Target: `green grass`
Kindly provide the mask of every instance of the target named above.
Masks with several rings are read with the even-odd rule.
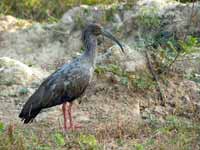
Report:
[[[146,126],[146,129],[141,129],[143,133],[144,134],[148,134],[147,138],[143,141],[140,142],[142,143],[136,143],[134,146],[136,150],[144,150],[142,149],[149,150],[153,149],[156,150],[166,150],[169,148],[173,150],[192,150],[197,149],[200,143],[200,126],[199,122],[189,120],[184,118],[180,118],[176,116],[168,116],[165,121],[166,122],[162,123],[158,121],[155,123],[158,125],[154,126],[150,125],[151,126]],[[153,120],[153,125],[155,122],[155,120]],[[151,120],[149,123],[152,124]],[[146,130],[145,132],[143,131]]]
[[[87,134],[75,132],[69,132],[65,133],[60,130],[61,129],[53,130],[49,130],[49,128],[45,125],[41,127],[42,126],[38,127],[42,129],[30,128],[26,128],[16,125],[11,125],[5,126],[1,121],[0,123],[0,150],[9,150],[13,149],[20,150],[33,150],[50,150],[55,148],[56,149],[74,149],[72,148],[79,149],[98,150],[100,146],[99,145],[94,135]]]
[[[84,130],[64,133],[59,129],[49,129],[50,124],[44,124],[36,128],[32,126],[27,127],[23,127],[18,125],[4,125],[1,121],[0,126],[0,150],[9,150],[13,149],[20,150],[32,149],[37,150],[65,149],[96,150],[103,150],[103,147],[109,147],[105,143],[113,145],[107,141],[113,140],[117,147],[122,147],[126,145],[126,149],[135,150],[167,150],[169,147],[173,150],[192,150],[197,149],[200,142],[200,122],[196,121],[189,120],[185,118],[181,118],[176,116],[167,116],[164,122],[160,122],[156,117],[153,120],[152,117],[148,118],[141,126],[130,135],[130,133],[123,134],[122,133],[120,137],[111,135],[108,134],[114,134],[119,131],[113,129],[117,126],[113,125],[109,127],[109,129],[105,126],[106,130],[113,130],[113,132],[98,132],[98,130],[93,130],[96,132],[92,132],[86,129]],[[104,127],[102,125],[101,129],[102,131]],[[125,126],[128,128],[128,125]],[[106,137],[108,138],[101,138]]]

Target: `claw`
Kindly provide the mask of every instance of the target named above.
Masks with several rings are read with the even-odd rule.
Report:
[[[78,124],[74,124],[67,129],[72,130],[81,129],[82,127],[82,125]]]

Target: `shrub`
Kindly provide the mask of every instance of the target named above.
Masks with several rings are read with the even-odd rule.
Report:
[[[52,1],[46,0],[1,0],[0,7],[0,14],[12,15],[13,16],[25,19],[31,19],[39,21],[47,20],[50,18],[60,18],[63,14],[65,12],[70,8],[81,4],[93,5],[98,4],[111,4],[114,2],[111,0],[50,0]],[[123,0],[119,0],[115,2],[119,2]]]

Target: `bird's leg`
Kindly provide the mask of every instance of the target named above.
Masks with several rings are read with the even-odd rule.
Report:
[[[73,122],[72,117],[72,111],[71,111],[73,103],[71,103],[73,102],[69,103],[68,108],[68,113],[69,117],[70,127],[68,128],[72,129],[81,128],[81,125],[77,125],[79,124],[75,125]]]
[[[66,113],[67,103],[64,103],[62,106],[63,115],[64,119],[64,129],[66,132],[67,128],[67,115],[66,117],[67,114]]]

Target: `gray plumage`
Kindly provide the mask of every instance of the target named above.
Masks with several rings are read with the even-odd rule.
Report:
[[[95,66],[96,52],[95,50],[97,45],[97,41],[96,36],[102,33],[102,29],[99,25],[91,24],[86,27],[82,34],[82,40],[86,50],[79,58],[77,58],[70,63],[69,64],[65,64],[59,69],[48,77],[40,86],[25,104],[19,116],[23,121],[25,123],[31,122],[42,109],[47,108],[67,102],[71,102],[82,95],[85,90],[89,84],[92,78]],[[121,45],[120,46],[122,49]]]

